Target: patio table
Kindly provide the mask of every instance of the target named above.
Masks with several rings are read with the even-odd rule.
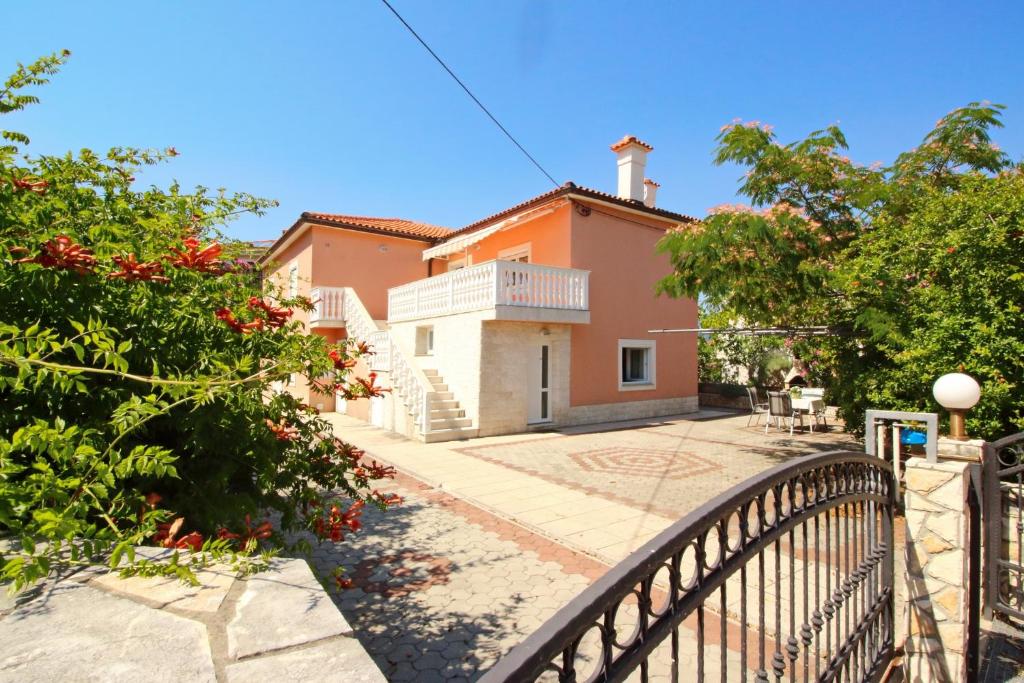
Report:
[[[792,409],[811,415],[817,415],[824,414],[825,409],[824,400],[819,396],[804,396],[800,398],[791,398]],[[816,420],[810,423],[810,432],[814,431]]]

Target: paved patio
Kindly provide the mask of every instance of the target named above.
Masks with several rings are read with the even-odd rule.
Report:
[[[572,428],[560,432],[494,437],[436,444],[415,443],[340,414],[329,418],[348,440],[413,477],[612,565],[688,512],[753,475],[784,461],[809,453],[840,448],[862,449],[851,437],[838,431],[795,434],[746,426],[747,416],[729,412],[707,410],[685,416]]]
[[[313,560],[324,572],[342,564],[357,586],[336,596],[336,603],[390,681],[473,680],[612,565],[690,510],[741,481],[790,457],[858,445],[840,432],[795,435],[745,426],[747,416],[706,411],[688,416],[450,443],[426,444],[410,441],[341,415],[327,415],[344,438],[401,471],[385,488],[405,497],[405,504],[388,512],[366,511],[364,530],[339,543],[317,547]],[[717,646],[709,644],[704,659],[718,661]]]

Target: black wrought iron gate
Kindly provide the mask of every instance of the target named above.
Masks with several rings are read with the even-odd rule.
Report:
[[[985,604],[987,614],[1011,619],[1024,627],[1024,431],[986,445],[983,460],[985,544]]]
[[[800,458],[760,474],[685,516],[600,578],[500,661],[482,678],[482,683],[524,683],[537,680],[568,682],[640,680],[697,681],[877,681],[894,656],[893,526],[894,486],[891,464],[863,453],[833,452]]]

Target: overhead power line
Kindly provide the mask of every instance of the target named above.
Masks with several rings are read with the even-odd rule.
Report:
[[[442,67],[458,84],[477,105],[505,135],[554,186],[559,187],[559,184],[540,164],[497,119],[472,92],[468,87],[438,55],[398,12],[387,0],[380,0]]]

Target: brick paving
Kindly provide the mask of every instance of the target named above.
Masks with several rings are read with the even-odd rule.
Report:
[[[384,490],[404,496],[404,504],[385,513],[368,508],[363,516],[364,528],[341,543],[315,546],[313,561],[323,575],[341,564],[356,587],[336,594],[334,600],[389,681],[473,680],[605,571],[608,566],[400,473]]]
[[[703,421],[685,417],[629,426],[628,430],[595,430],[582,428],[559,434],[532,434],[443,444],[419,444],[341,416],[332,417],[340,433],[378,459],[398,466],[401,474],[387,487],[407,499],[405,505],[384,514],[368,509],[363,530],[340,544],[317,547],[313,560],[325,573],[341,563],[356,586],[338,595],[336,602],[384,673],[391,681],[473,680],[616,562],[687,512],[735,484],[789,457],[854,445],[840,433],[794,436],[743,427],[745,416]],[[681,631],[682,671],[694,671],[700,659],[710,676],[724,658],[717,637],[706,641],[700,658],[691,625]],[[731,676],[739,671],[738,592],[730,579],[728,641],[724,654]],[[774,580],[761,587],[755,578],[748,586],[750,602],[764,595],[769,625],[774,621]],[[652,671],[656,680],[667,672]]]

